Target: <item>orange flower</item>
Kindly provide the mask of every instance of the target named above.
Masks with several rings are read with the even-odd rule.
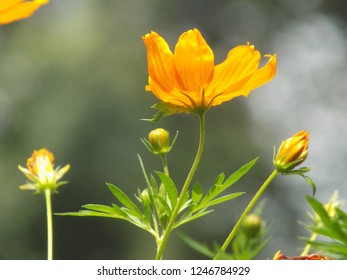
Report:
[[[48,3],[50,1],[48,0],[34,0],[30,1],[20,0],[1,0],[0,3],[0,24],[6,24],[25,18],[29,17],[38,9],[43,5]]]
[[[274,76],[276,72],[276,55],[266,55],[269,59],[266,65],[258,69],[261,57],[260,53],[250,44],[238,46],[230,50],[225,61],[217,65],[214,62],[214,53],[197,29],[193,29],[186,32],[181,35],[176,45],[174,53],[172,53],[166,41],[159,35],[155,31],[142,37],[147,49],[149,79],[146,88],[147,91],[152,91],[157,98],[164,102],[169,113],[192,112],[203,112],[209,109],[210,107],[215,106],[239,96],[246,96],[254,89],[270,81]]]

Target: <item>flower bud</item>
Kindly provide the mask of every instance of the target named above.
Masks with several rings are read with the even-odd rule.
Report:
[[[252,238],[256,237],[259,233],[261,229],[263,222],[262,218],[259,215],[255,214],[250,214],[245,217],[245,218],[242,225],[242,230],[246,236],[246,237],[251,238]]]
[[[306,159],[308,155],[308,151],[309,133],[303,130],[292,137],[282,142],[273,161],[277,171],[282,173],[293,170],[297,166],[301,164]]]
[[[166,212],[164,212],[160,214],[159,217],[159,221],[161,226],[162,226],[165,230],[167,226],[169,221],[169,217]]]
[[[156,154],[165,154],[169,152],[171,148],[170,143],[170,141],[169,132],[161,128],[157,128],[157,129],[151,131],[148,138],[152,148],[152,152]]]
[[[144,189],[141,193],[140,197],[141,199],[141,203],[142,201],[143,205],[151,205],[151,199],[150,195],[148,191],[148,189]]]
[[[27,190],[35,190],[40,193],[44,192],[45,190],[49,190],[53,192],[60,186],[67,183],[65,182],[58,182],[65,173],[69,170],[70,166],[69,164],[60,169],[60,167],[54,168],[54,156],[51,152],[44,148],[33,152],[32,156],[27,160],[27,169],[19,165],[18,167],[23,174],[28,178],[30,182],[24,185],[20,186],[20,189]]]
[[[330,219],[334,219],[337,217],[337,213],[336,209],[340,207],[343,203],[344,205],[344,201],[338,199],[338,192],[334,192],[333,195],[329,201],[325,204],[323,206],[326,212]],[[316,213],[314,217],[314,221],[316,225],[317,224],[321,223],[321,219],[319,215]]]

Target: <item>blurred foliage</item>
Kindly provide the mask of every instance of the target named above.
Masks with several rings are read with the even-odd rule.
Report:
[[[32,17],[0,28],[0,174],[1,178],[0,203],[0,259],[45,259],[46,228],[43,198],[17,190],[24,181],[16,166],[23,165],[34,149],[45,147],[54,153],[58,162],[71,163],[71,170],[66,177],[70,184],[61,188],[58,195],[53,196],[53,208],[55,212],[77,211],[80,206],[91,201],[102,204],[111,204],[105,182],[123,186],[128,196],[145,187],[136,154],[140,154],[151,168],[160,170],[160,162],[151,158],[139,140],[157,125],[139,120],[154,115],[150,107],[158,101],[143,89],[147,80],[146,52],[140,37],[152,29],[165,36],[173,49],[178,34],[194,27],[199,28],[215,51],[217,63],[223,58],[231,47],[249,41],[264,53],[275,53],[277,44],[286,45],[289,41],[274,42],[275,38],[286,38],[285,29],[300,22],[305,23],[316,13],[332,18],[342,26],[346,23],[346,2],[321,0],[300,1],[278,0],[249,0],[245,1],[227,0],[180,0],[176,1],[146,0],[118,1],[52,0]],[[203,218],[203,226],[197,222],[184,228],[189,235],[198,235],[203,239],[221,241],[238,217],[241,211],[271,168],[272,146],[276,143],[277,127],[265,125],[271,120],[278,120],[279,127],[290,120],[267,113],[264,119],[254,118],[248,105],[256,95],[279,99],[281,92],[271,92],[272,84],[251,94],[249,98],[241,98],[212,110],[208,113],[206,148],[196,177],[204,186],[212,184],[212,178],[222,170],[229,174],[251,158],[260,156],[259,163],[236,190],[248,193],[236,202],[216,210],[213,214]],[[54,216],[55,259],[140,259],[151,258],[155,246],[151,239],[124,222],[107,219]],[[305,204],[300,182],[290,178],[282,188],[283,180],[278,180],[268,195],[268,208],[263,212],[274,224],[274,239],[259,258],[268,258],[280,247],[287,252],[299,246],[296,236],[301,232],[296,223],[302,212],[297,203]],[[175,146],[175,153],[168,157],[171,173],[178,185],[183,181],[190,165],[197,143],[198,126],[195,119],[186,115],[162,118],[159,125],[173,133],[179,129],[180,137]],[[175,237],[168,245],[167,251],[169,259],[202,258]],[[298,131],[302,125],[315,121],[308,117],[295,126],[292,131]],[[281,53],[279,53],[279,67],[281,72]],[[289,244],[286,251],[282,244]]]
[[[315,250],[326,256],[328,256],[332,258],[346,260],[347,258],[347,213],[342,210],[339,205],[330,205],[328,204],[324,205],[314,197],[308,196],[306,198],[309,204],[314,211],[315,215],[311,215],[312,224],[306,224],[307,229],[320,237],[320,240],[302,239]]]
[[[257,206],[252,213],[247,215],[244,220],[240,229],[231,243],[230,247],[225,252],[221,252],[221,247],[217,242],[213,242],[213,250],[207,245],[201,243],[181,232],[180,236],[185,243],[193,249],[210,259],[214,259],[218,253],[219,259],[226,260],[254,260],[265,248],[269,243],[271,239],[269,236],[270,227],[266,225],[265,221],[262,219],[261,214],[266,203],[263,199]]]

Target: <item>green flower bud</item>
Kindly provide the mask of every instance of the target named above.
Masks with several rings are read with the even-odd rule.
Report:
[[[149,134],[148,138],[152,148],[152,152],[156,154],[165,154],[169,152],[171,148],[170,143],[170,141],[169,132],[161,128],[157,128],[157,129],[151,131]]]
[[[169,216],[164,212],[162,213],[161,213],[159,217],[159,221],[161,225],[165,230],[167,226],[169,221]]]
[[[152,203],[152,201],[150,195],[148,191],[148,189],[144,189],[141,193],[140,198],[143,205],[151,205]]]
[[[259,215],[255,214],[250,214],[245,217],[245,218],[242,225],[242,230],[246,236],[246,237],[251,238],[255,238],[259,233],[261,229],[263,222],[262,218]]]

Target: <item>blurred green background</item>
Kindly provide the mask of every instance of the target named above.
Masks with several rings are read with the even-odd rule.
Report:
[[[317,198],[326,202],[335,190],[339,191],[342,199],[347,197],[345,178],[347,153],[345,142],[347,135],[346,119],[347,91],[347,2],[342,0],[249,0],[243,1],[221,0],[178,0],[174,1],[152,0],[73,0],[53,0],[30,18],[0,27],[0,259],[46,259],[46,226],[44,197],[17,189],[26,180],[18,169],[18,164],[24,166],[33,151],[45,146],[54,153],[57,165],[71,164],[71,169],[65,177],[69,182],[53,199],[53,212],[79,211],[84,203],[110,204],[115,201],[104,183],[109,182],[121,188],[130,196],[145,186],[136,154],[141,154],[148,171],[160,170],[160,160],[149,153],[140,141],[152,128],[163,127],[173,135],[177,129],[180,133],[176,145],[168,157],[171,174],[178,186],[182,184],[194,157],[198,139],[198,122],[195,116],[182,114],[164,118],[158,123],[143,122],[139,119],[151,117],[155,112],[150,107],[157,101],[152,94],[143,90],[147,80],[146,50],[140,37],[152,30],[162,35],[173,49],[179,35],[190,28],[198,28],[214,51],[217,63],[221,62],[231,48],[249,41],[263,54],[278,54],[278,74],[272,82],[256,90],[247,98],[241,97],[210,110],[207,116],[207,133],[205,153],[195,178],[207,188],[221,171],[229,174],[258,155],[260,159],[252,171],[234,186],[233,191],[246,191],[247,194],[222,206],[217,206],[212,214],[184,226],[180,229],[197,240],[210,245],[215,241],[222,243],[251,197],[273,169],[272,164],[273,146],[303,129],[311,132],[310,155],[305,164],[313,169],[308,175],[317,183]],[[55,259],[152,259],[155,255],[155,244],[150,235],[121,220],[54,216]],[[297,221],[307,221],[308,206],[303,196],[312,192],[301,177],[277,177],[263,197],[267,200],[264,218],[271,227],[270,234],[273,240],[258,259],[271,259],[278,249],[288,255],[298,255],[304,245],[297,237],[308,234]],[[174,233],[163,256],[167,259],[198,259],[203,257],[189,248]]]

